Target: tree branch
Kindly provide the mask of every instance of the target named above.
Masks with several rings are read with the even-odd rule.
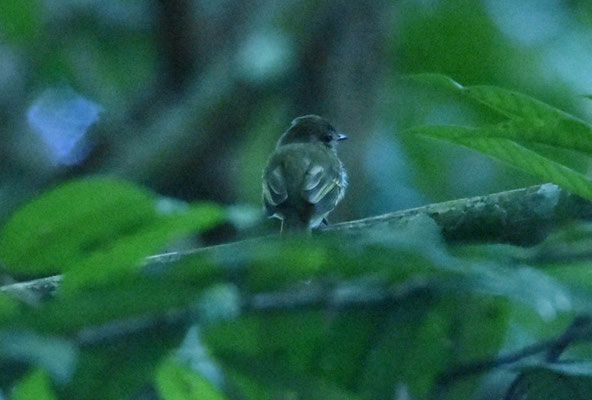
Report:
[[[578,316],[572,322],[564,332],[553,338],[530,345],[516,351],[495,358],[464,364],[443,373],[439,378],[436,385],[436,389],[432,398],[436,399],[441,397],[447,386],[458,380],[504,366],[541,353],[546,353],[545,358],[547,362],[556,362],[563,351],[572,343],[582,340],[592,333],[592,319],[587,316]],[[522,377],[518,376],[511,385],[508,393],[514,391],[517,383]]]
[[[418,214],[427,214],[441,227],[445,239],[450,242],[487,242],[506,243],[524,246],[533,245],[543,240],[552,228],[569,219],[592,219],[592,203],[566,191],[553,184],[543,184],[489,195],[455,200],[387,214],[355,221],[338,224],[327,227],[321,230],[355,232],[373,228],[379,225],[396,226],[403,224],[410,218]]]
[[[444,238],[449,242],[483,242],[506,243],[525,246],[535,244],[543,240],[552,228],[570,219],[592,219],[592,203],[568,192],[552,184],[544,184],[490,195],[450,201],[329,226],[320,229],[315,233],[336,232],[352,235],[362,235],[377,228],[397,229],[404,225],[412,218],[420,214],[428,215],[441,227]],[[146,268],[167,264],[177,261],[188,255],[202,253],[214,256],[227,252],[250,247],[255,242],[265,238],[256,238],[237,242],[202,248],[184,252],[169,253],[151,256],[145,259]],[[23,291],[36,291],[40,296],[52,295],[62,278],[54,276],[0,287],[0,292],[16,294]]]

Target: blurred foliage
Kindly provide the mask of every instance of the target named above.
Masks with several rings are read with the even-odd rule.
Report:
[[[456,248],[453,255],[442,240],[437,226],[428,216],[416,216],[398,231],[375,228],[361,236],[337,234],[314,236],[272,237],[190,253],[169,264],[139,262],[180,233],[205,230],[222,221],[219,207],[192,205],[173,210],[173,216],[184,215],[185,224],[165,218],[146,220],[153,235],[140,235],[145,223],[136,223],[121,231],[105,231],[104,226],[123,227],[132,218],[159,209],[153,194],[120,180],[91,178],[66,183],[36,198],[16,212],[4,227],[2,252],[13,275],[48,272],[53,270],[31,269],[30,265],[43,265],[64,254],[73,254],[71,266],[60,270],[65,276],[55,297],[32,305],[6,303],[0,326],[0,367],[4,370],[2,386],[12,397],[69,398],[147,398],[154,392],[164,399],[219,398],[336,398],[369,399],[396,396],[407,398],[481,398],[479,394],[494,382],[498,391],[509,383],[494,380],[494,366],[450,380],[447,374],[464,364],[494,358],[499,354],[560,332],[573,316],[591,313],[592,291],[572,274],[549,274],[536,256],[561,241],[561,232],[527,253],[509,245],[505,251],[488,252],[489,245]],[[542,383],[560,392],[564,379],[549,381],[548,374],[561,374],[584,388],[592,381],[585,367],[591,352],[568,344],[571,368],[533,362],[519,371],[520,388],[530,393],[548,393]],[[201,327],[181,362],[180,344],[191,323]],[[53,239],[52,248],[39,243],[39,233],[49,229]],[[47,216],[62,215],[61,219],[43,227],[42,210]],[[80,225],[90,228],[72,238],[71,230]],[[569,261],[561,261],[560,268],[575,271]],[[510,374],[519,372],[510,365],[499,365]],[[22,251],[32,247],[48,248],[45,252]],[[90,240],[103,242],[99,247],[84,245]],[[22,224],[30,227],[23,232],[15,228]],[[550,373],[537,372],[549,365]],[[578,241],[591,235],[577,234]],[[518,326],[522,335],[511,334]],[[136,203],[143,208],[124,207]]]
[[[567,224],[534,248],[489,244],[448,246],[431,219],[418,216],[399,232],[376,230],[361,236],[269,237],[211,251],[197,251],[170,264],[146,264],[145,256],[277,231],[277,224],[260,222],[260,175],[277,138],[295,116],[313,113],[323,115],[351,138],[339,151],[350,176],[350,190],[330,220],[351,220],[429,203],[551,181],[591,200],[592,192],[587,176],[592,145],[590,121],[592,5],[565,0],[403,0],[243,2],[192,0],[159,1],[3,0],[0,4],[0,268],[4,281],[64,274],[58,293],[50,299],[0,297],[0,398],[168,399],[492,399],[497,398],[588,399],[592,382],[589,336],[570,343],[558,360],[547,360],[543,352],[516,363],[505,363],[454,375],[473,362],[491,360],[563,333],[576,316],[591,314],[592,291],[589,281],[592,238],[590,223]]]
[[[16,400],[34,399],[45,400],[52,400],[56,399],[55,395],[52,390],[50,381],[47,375],[42,371],[44,370],[37,369],[28,374],[28,376],[22,379],[14,388],[12,392],[12,398]]]

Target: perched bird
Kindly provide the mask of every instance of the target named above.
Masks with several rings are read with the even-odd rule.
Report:
[[[335,207],[344,195],[347,184],[346,172],[336,153],[337,142],[346,139],[346,136],[336,131],[328,121],[316,115],[308,115],[294,119],[290,127],[279,139],[276,148],[270,157],[263,174],[263,203],[267,217],[275,217],[282,220],[282,231],[308,231],[326,221],[326,217]]]

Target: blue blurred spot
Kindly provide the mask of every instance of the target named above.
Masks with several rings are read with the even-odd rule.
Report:
[[[270,80],[279,77],[291,67],[293,60],[293,47],[287,37],[278,32],[273,31],[271,32],[259,32],[246,37],[237,55],[237,60],[242,76],[249,80],[260,81]]]
[[[519,1],[511,0],[487,0],[485,4],[498,28],[511,39],[516,40],[526,45],[544,44],[545,42],[554,38],[564,29],[568,19],[560,0],[523,0]]]
[[[551,82],[556,82],[557,77],[568,84],[575,93],[589,92],[592,87],[592,76],[588,67],[592,64],[592,36],[589,31],[576,26],[571,28],[568,32],[553,40],[542,54],[540,65],[542,75]]]
[[[69,88],[51,88],[44,91],[34,102],[27,112],[27,119],[29,124],[40,137],[49,151],[53,161],[58,164],[67,165],[76,165],[85,159],[91,147],[86,140],[85,135],[91,125],[97,121],[98,115],[102,109],[99,105],[81,96]]]

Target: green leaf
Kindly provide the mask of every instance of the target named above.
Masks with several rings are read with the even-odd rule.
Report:
[[[221,274],[226,269],[240,268],[244,273],[242,282],[252,291],[276,290],[304,279],[322,278],[329,275],[349,278],[368,274],[370,264],[374,273],[394,282],[401,281],[413,274],[433,272],[432,263],[443,263],[449,261],[440,236],[439,228],[430,217],[422,215],[408,222],[407,226],[400,226],[398,230],[378,230],[365,236],[345,240],[342,235],[329,233],[318,236],[303,235],[286,238],[270,237],[246,241],[228,246],[218,246],[205,256],[200,251],[183,258],[175,267],[175,273],[194,280],[197,275]],[[393,268],[393,260],[398,259],[397,268]]]
[[[137,391],[153,383],[156,372],[163,358],[179,345],[185,332],[184,328],[172,330],[156,326],[152,330],[136,335],[112,339],[103,344],[98,344],[82,349],[76,372],[73,378],[62,390],[64,394],[63,398],[96,400],[133,398]]]
[[[546,158],[511,141],[504,139],[486,139],[475,138],[458,140],[458,143],[479,151],[490,156],[513,166],[531,173],[540,177],[545,181],[549,181],[592,201],[592,183],[586,176],[575,171],[561,164]]]
[[[18,302],[7,294],[0,291],[0,323],[4,322],[12,317],[16,316],[19,310],[19,306]]]
[[[332,316],[331,329],[325,337],[323,343],[318,346],[319,350],[318,358],[315,364],[319,366],[319,373],[328,379],[352,391],[359,389],[359,381],[367,369],[367,364],[360,361],[367,359],[370,351],[375,347],[377,338],[388,317],[388,310],[369,310],[362,312],[351,310],[346,310]],[[416,314],[420,314],[422,310],[418,310]]]
[[[11,400],[29,400],[33,399],[38,400],[57,400],[52,388],[50,379],[42,369],[35,369],[29,373],[16,384],[12,391]]]
[[[0,231],[0,257],[7,266],[8,270],[18,275],[58,273],[73,270],[64,281],[64,287],[76,287],[93,280],[98,281],[114,275],[125,274],[145,257],[159,250],[172,240],[194,232],[200,232],[213,226],[225,218],[221,208],[211,204],[200,204],[167,213],[159,212],[157,198],[146,190],[123,181],[107,178],[93,178],[69,182],[41,195],[18,210]]]
[[[460,294],[455,296],[459,311],[455,317],[455,328],[450,335],[454,350],[450,358],[452,366],[448,367],[448,371],[459,365],[495,358],[506,338],[509,319],[510,302],[500,298],[470,295],[466,296]],[[478,387],[481,376],[478,375],[455,381],[447,388],[445,399],[469,399]]]
[[[175,239],[183,237],[193,232],[201,232],[218,224],[224,217],[224,212],[220,207],[209,204],[198,204],[173,215],[160,216],[144,227],[131,234],[115,238],[109,247],[92,253],[66,274],[59,290],[65,291],[80,290],[86,287],[96,285],[101,282],[116,281],[137,272],[141,266],[141,262],[146,256],[154,254]]]
[[[409,392],[412,398],[428,398],[435,389],[435,384],[440,376],[460,363],[470,362],[494,357],[498,352],[506,334],[508,320],[506,302],[502,299],[488,298],[456,291],[439,297],[431,296],[409,300],[400,304],[399,309],[392,312],[387,323],[380,324],[381,330],[374,335],[372,346],[364,360],[362,391],[369,398],[387,398],[396,385]],[[446,399],[469,398],[476,388],[476,379],[468,379],[447,388]]]
[[[323,378],[308,372],[291,371],[284,365],[278,365],[270,362],[266,359],[252,358],[236,355],[226,355],[225,360],[232,384],[245,391],[240,393],[243,398],[254,399],[267,398],[274,399],[297,398],[316,400],[362,400],[360,396],[336,384],[329,379]]]
[[[222,400],[226,398],[222,393],[203,377],[196,372],[181,364],[173,359],[169,359],[162,363],[156,372],[156,385],[159,393],[163,400]]]
[[[69,291],[60,294],[39,308],[28,310],[19,315],[18,324],[33,329],[43,332],[60,335],[77,335],[81,329],[88,327],[92,328],[116,320],[132,319],[126,323],[133,325],[137,323],[133,318],[140,318],[140,321],[158,321],[171,311],[190,307],[198,298],[201,289],[212,281],[201,276],[189,281],[166,276],[147,276],[143,274],[131,274],[124,279],[100,284],[78,291]]]
[[[204,327],[204,340],[219,363],[227,369],[231,378],[238,379],[241,387],[245,387],[248,392],[267,392],[266,398],[284,398],[288,396],[310,399],[351,399],[358,398],[350,391],[355,382],[343,382],[344,372],[348,377],[352,369],[359,370],[358,359],[354,359],[349,355],[337,355],[338,360],[350,361],[350,364],[337,366],[327,353],[336,350],[358,353],[357,343],[367,343],[368,337],[364,339],[356,338],[356,343],[341,341],[337,346],[333,341],[336,337],[328,334],[331,330],[331,324],[322,312],[314,311],[295,312],[245,316],[232,321],[224,321]],[[359,318],[357,322],[361,333],[366,329],[358,324],[368,322],[366,318]],[[354,323],[353,330],[356,331],[354,320],[350,318],[350,322]],[[351,335],[349,328],[346,335]]]
[[[441,301],[431,296],[422,296],[403,303],[399,310],[394,310],[378,331],[367,355],[364,359],[365,367],[361,373],[360,391],[368,398],[389,398],[397,387],[410,393],[410,398],[427,398],[433,387],[434,379],[446,368],[450,351],[448,334],[452,325],[453,304]]]
[[[536,122],[542,123],[544,121],[555,121],[563,119],[571,120],[586,125],[585,123],[570,115],[562,111],[543,102],[521,93],[493,86],[470,86],[462,89],[466,95],[497,111],[511,119],[515,119],[529,121],[534,124]]]
[[[472,86],[464,87],[446,76],[437,74],[422,74],[412,76],[413,80],[431,84],[445,90],[453,89],[458,93],[487,107],[509,119],[499,124],[482,128],[468,128],[463,132],[455,135],[479,137],[496,137],[510,139],[522,144],[535,143],[544,144],[582,152],[592,156],[592,126],[585,122],[563,111],[524,94],[492,86]]]
[[[439,139],[447,140],[481,152],[515,167],[539,176],[544,180],[552,182],[592,201],[592,182],[583,175],[556,162],[546,158],[508,139],[488,137],[479,133],[492,133],[491,129],[495,130],[498,128],[474,128],[459,126],[422,126],[410,130],[411,133]]]
[[[470,86],[464,86],[445,75],[434,73],[425,73],[407,76],[409,79],[416,82],[425,83],[439,88],[448,90],[451,89],[481,103],[486,106],[513,120],[525,120],[536,121],[565,119],[569,119],[586,124],[576,118],[564,112],[541,101],[524,94],[517,92],[493,86],[480,85]]]
[[[31,42],[39,32],[41,27],[41,21],[43,9],[43,4],[37,0],[2,0],[0,3],[0,31],[3,33],[2,37],[7,38],[15,44],[30,44]]]
[[[145,190],[123,181],[109,178],[92,178],[71,181],[40,195],[16,211],[0,231],[0,257],[9,271],[19,275],[33,275],[59,273],[69,270],[73,266],[78,264],[92,253],[104,249],[117,238],[123,235],[128,235],[155,221],[158,217],[154,202],[154,196]]]

